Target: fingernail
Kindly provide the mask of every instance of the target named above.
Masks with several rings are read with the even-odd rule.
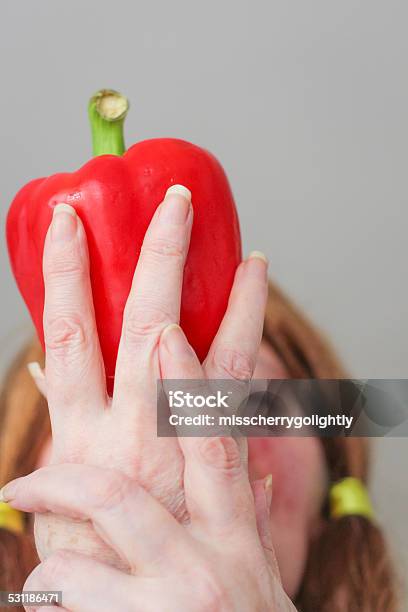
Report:
[[[179,325],[175,324],[171,324],[164,329],[161,336],[161,342],[170,354],[176,357],[180,357],[191,356],[192,350],[186,339],[182,330]]]
[[[75,236],[77,228],[77,216],[74,208],[69,205],[64,203],[60,203],[55,206],[53,212],[53,218],[51,228],[51,236],[54,241],[64,242],[72,240]]]
[[[181,195],[191,203],[191,193],[189,189],[182,185],[176,184],[168,188],[168,189],[165,196],[166,197],[171,194],[175,193]]]
[[[254,250],[249,255],[248,259],[259,259],[263,261],[268,265],[268,260],[265,254],[260,251]]]
[[[268,510],[270,510],[272,498],[272,474],[269,474],[265,477],[264,482],[264,486]]]
[[[37,362],[31,362],[27,363],[27,368],[30,374],[34,380],[40,378],[40,379],[44,379],[45,378],[44,373],[39,363]]]
[[[17,486],[15,481],[10,481],[12,482],[8,483],[0,489],[0,502],[2,502],[6,503],[12,500]]]
[[[163,202],[160,214],[160,219],[165,222],[180,225],[186,223],[191,207],[191,192],[185,187],[181,185],[172,185],[167,191]]]
[[[262,252],[258,251],[252,251],[247,259],[247,263],[250,267],[251,272],[258,276],[262,280],[266,280],[267,277],[268,261],[266,257]]]

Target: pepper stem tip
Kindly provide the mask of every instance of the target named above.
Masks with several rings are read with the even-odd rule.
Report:
[[[95,93],[90,100],[89,106],[94,108],[101,118],[107,121],[117,121],[125,117],[129,108],[129,102],[127,98],[117,91],[110,89],[102,89]]]
[[[117,91],[110,89],[102,89],[97,92],[91,97],[88,107],[88,112],[91,126],[93,150],[94,156],[105,155],[103,154],[123,155],[125,151],[123,128],[124,121],[129,108],[129,103],[127,98]]]

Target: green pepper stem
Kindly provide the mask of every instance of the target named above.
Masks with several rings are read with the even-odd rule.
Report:
[[[129,107],[129,103],[126,97],[116,91],[105,89],[97,92],[89,101],[88,110],[92,136],[93,155],[98,156],[108,154],[120,156],[124,154],[125,148],[123,129],[124,121]]]

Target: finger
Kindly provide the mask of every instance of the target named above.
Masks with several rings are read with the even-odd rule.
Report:
[[[24,591],[61,591],[64,608],[56,607],[56,611],[65,610],[85,612],[106,612],[132,610],[139,612],[146,612],[168,610],[186,610],[191,603],[191,599],[187,602],[183,590],[177,589],[173,578],[167,581],[161,578],[160,583],[150,577],[139,577],[131,576],[83,555],[64,550],[60,550],[50,556],[35,568],[26,581],[23,588]],[[39,612],[45,608],[38,608]]]
[[[63,464],[44,467],[26,477],[17,479],[8,484],[2,491],[3,497],[13,507],[23,511],[41,513],[48,512],[74,519],[90,520],[99,536],[125,561],[132,571],[145,571],[149,568],[157,568],[157,571],[168,571],[170,564],[168,559],[182,559],[187,545],[187,534],[168,511],[139,485],[118,471],[114,470],[76,464]]]
[[[193,529],[197,528],[207,536],[222,540],[224,536],[233,538],[236,530],[247,533],[256,533],[256,523],[253,497],[246,467],[236,440],[230,437],[209,437],[203,438],[179,438],[180,445],[183,451],[185,460],[184,482],[186,505],[190,515]]]
[[[52,418],[57,407],[59,415],[64,414],[65,409],[75,405],[77,410],[89,410],[91,406],[103,408],[106,398],[104,369],[97,335],[89,274],[89,261],[84,228],[74,209],[66,204],[57,204],[54,209],[53,219],[46,237],[43,260],[43,268],[45,288],[44,331],[46,350],[46,369],[47,393]]]
[[[270,474],[263,479],[252,482],[251,484],[255,505],[255,510],[258,533],[269,565],[276,575],[280,578],[280,575],[274,550],[271,529],[271,513],[270,513],[272,498],[272,475]]]
[[[156,211],[146,233],[135,272],[131,289],[125,309],[122,332],[116,368],[114,401],[121,405],[123,400],[133,398],[136,390],[151,385],[151,381],[156,379],[158,372],[152,371],[152,353],[156,350],[159,337],[166,325],[179,322],[181,295],[184,267],[189,245],[193,217],[190,192],[185,187],[174,185],[167,192],[164,200]]]
[[[168,400],[171,392],[178,391],[189,392],[193,394],[197,392],[197,384],[200,388],[200,392],[206,385],[203,375],[203,370],[200,362],[179,325],[175,324],[170,324],[161,334],[159,346],[159,354],[160,376],[162,383],[162,387],[166,395]],[[171,407],[171,403],[169,402],[170,410],[170,414],[176,414],[185,416],[185,408],[179,410]],[[177,425],[176,430],[178,435],[182,435],[185,433],[183,425]],[[163,418],[167,418],[167,405],[166,412]],[[188,409],[190,416],[192,410]],[[179,443],[175,440],[177,447]]]
[[[41,394],[46,398],[47,396],[46,381],[44,372],[38,362],[29,362],[27,365],[28,370],[36,385]]]
[[[62,598],[63,610],[87,612],[110,612],[114,610],[124,610],[129,609],[129,603],[132,599],[131,589],[133,577],[81,554],[60,550],[51,555],[34,569],[27,579],[23,587],[23,591],[62,591]],[[55,607],[59,612],[61,607]],[[39,611],[45,609],[40,606]]]
[[[171,324],[165,328],[160,338],[159,349],[160,372],[162,379],[203,379],[203,369],[193,349],[179,325],[175,324]]]
[[[237,270],[227,309],[220,327],[210,349],[204,364],[204,368],[208,378],[230,378],[240,381],[246,381],[251,379],[255,366],[262,335],[267,295],[267,261],[264,255],[255,251],[249,257],[246,261],[242,262]]]
[[[179,443],[183,450],[185,461],[184,483],[187,507],[193,521],[203,524],[207,527],[214,524],[216,529],[222,530],[226,526],[230,527],[237,508],[236,503],[240,498],[246,502],[246,506],[251,507],[251,498],[249,482],[238,444],[231,438],[178,437]],[[189,379],[204,386],[204,393],[206,382],[203,378],[202,366],[179,326],[171,325],[162,333],[159,351],[161,372],[164,389],[167,390],[166,379],[184,380]],[[231,456],[236,452],[235,459]]]

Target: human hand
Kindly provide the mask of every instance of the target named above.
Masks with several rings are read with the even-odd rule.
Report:
[[[89,520],[105,543],[114,550],[130,572],[124,572],[88,556],[62,550],[54,553],[34,569],[24,585],[24,591],[62,591],[64,609],[85,612],[120,610],[131,612],[174,612],[235,611],[296,611],[283,589],[274,555],[270,529],[270,493],[260,480],[252,492],[245,463],[234,438],[208,438],[185,438],[180,440],[186,466],[185,499],[191,522],[183,526],[156,500],[134,480],[127,477],[120,471],[82,465],[65,464],[45,467],[28,476],[9,483],[2,492],[12,507],[28,512],[51,512],[77,520]]]
[[[194,217],[188,190],[181,187],[177,193],[173,187],[155,213],[145,238],[125,310],[122,334],[118,355],[113,399],[106,396],[104,371],[93,310],[86,237],[82,223],[72,208],[64,204],[57,207],[46,240],[44,254],[45,305],[44,326],[46,350],[46,377],[37,381],[47,396],[53,433],[51,464],[72,463],[114,468],[135,480],[155,497],[181,522],[189,518],[184,501],[183,478],[184,461],[177,439],[156,437],[156,385],[159,378],[194,378],[188,367],[183,365],[192,352],[181,330],[170,325],[178,322],[184,266]],[[238,267],[227,312],[202,369],[204,377],[247,379],[251,377],[261,336],[266,298],[266,263],[256,254]],[[86,522],[49,513],[36,515],[35,529],[37,549],[42,560],[58,548],[77,550],[123,568],[123,561]]]

